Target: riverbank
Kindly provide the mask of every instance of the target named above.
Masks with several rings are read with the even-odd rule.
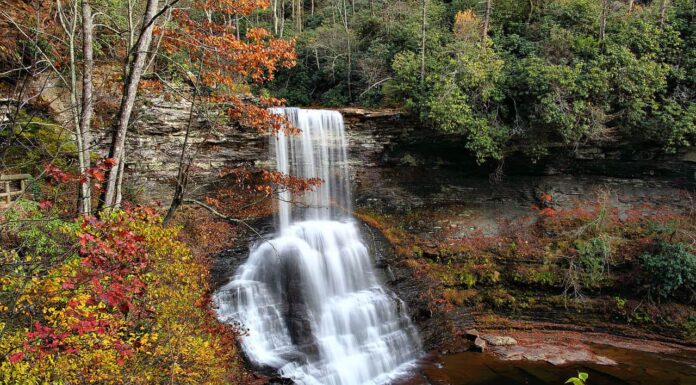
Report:
[[[551,163],[522,172],[522,164],[507,164],[511,174],[493,181],[481,170],[471,170],[451,159],[440,161],[427,154],[411,151],[394,123],[385,129],[375,124],[386,125],[395,116],[348,115],[349,156],[354,212],[363,224],[363,236],[384,282],[404,300],[428,350],[455,352],[442,344],[469,330],[548,329],[589,333],[605,332],[637,338],[675,342],[693,340],[696,315],[688,290],[676,289],[665,297],[655,296],[662,283],[654,282],[644,255],[660,257],[665,245],[688,245],[695,228],[692,180],[661,174],[650,177],[652,161],[619,159],[603,173],[591,166],[600,164],[601,153],[590,160],[578,162],[577,174],[550,172]],[[227,224],[222,232],[211,222],[203,234],[190,242],[214,256],[211,276],[213,290],[226,282],[249,254],[249,245],[273,234],[271,200],[266,200],[263,209],[253,213],[232,213],[235,218],[247,218],[260,234]],[[447,141],[439,135],[425,147],[431,155]],[[239,207],[239,193],[226,194],[234,199],[227,204],[220,200],[221,207]],[[188,220],[198,226],[199,216]],[[682,171],[692,166],[684,160]],[[206,194],[218,199],[211,189]]]
[[[696,228],[691,192],[666,180],[640,180],[599,177],[511,177],[496,185],[473,178],[450,179],[446,184],[437,179],[442,173],[432,172],[430,176],[410,185],[388,178],[359,195],[358,217],[370,226],[365,236],[372,240],[388,281],[409,304],[414,318],[421,324],[427,342],[436,347],[443,339],[438,331],[447,330],[449,335],[486,323],[497,324],[499,319],[579,325],[590,331],[608,331],[629,335],[636,331],[660,336],[665,339],[694,341],[696,315],[688,285],[676,290],[667,297],[658,296],[656,290],[669,281],[649,265],[653,257],[660,259],[669,245],[689,244]],[[397,194],[378,201],[376,196],[386,190]],[[676,257],[664,257],[669,261],[682,261]]]
[[[519,320],[492,312],[478,312],[464,308],[448,313],[425,314],[417,308],[411,308],[411,313],[426,342],[427,355],[420,361],[417,376],[396,384],[428,384],[473,385],[513,384],[533,384],[542,385],[562,383],[579,370],[590,372],[593,384],[606,385],[647,384],[691,384],[688,380],[694,376],[696,345],[679,339],[652,333],[643,326],[616,322],[597,325],[591,322],[563,323]],[[421,294],[426,292],[417,279],[395,280],[389,278],[390,270],[396,277],[402,270],[398,268],[391,269],[385,255],[376,253],[377,263],[390,287],[412,306],[414,298],[422,299]],[[237,249],[218,254],[215,264],[218,268],[213,279],[225,283],[220,274],[228,274],[246,259],[246,246],[256,235],[248,233]],[[488,342],[484,353],[473,352],[465,330],[452,328],[454,318],[462,321],[459,325],[477,329],[482,337],[511,337],[517,342],[513,345],[495,346]],[[257,381],[276,384],[285,380],[257,374]],[[367,240],[378,239],[380,234],[363,233]],[[538,318],[551,318],[556,313],[549,313]],[[450,344],[435,343],[447,339]],[[558,314],[558,320],[565,317]],[[412,291],[405,290],[408,285]]]
[[[422,360],[420,374],[401,383],[405,385],[425,384],[440,385],[491,385],[495,384],[518,385],[540,385],[561,384],[568,378],[584,372],[589,374],[589,383],[597,385],[633,385],[666,384],[693,385],[696,381],[696,364],[694,348],[681,345],[645,340],[630,339],[603,333],[583,333],[567,331],[529,331],[505,331],[505,336],[515,340],[515,344],[503,346],[493,346],[485,353],[463,352],[444,355],[432,352]],[[499,335],[500,330],[483,330],[482,335]]]
[[[660,353],[651,349],[658,344],[676,345],[680,350],[692,347],[690,323],[695,311],[687,297],[657,300],[649,298],[641,273],[640,259],[668,228],[679,228],[681,233],[665,239],[677,242],[695,226],[687,190],[664,179],[646,180],[560,176],[540,179],[520,176],[511,177],[496,185],[480,179],[452,178],[442,184],[441,173],[433,172],[430,179],[414,179],[402,172],[400,176],[385,180],[371,189],[361,186],[357,188],[356,208],[364,239],[385,283],[405,301],[424,341],[425,349],[443,357],[462,354],[469,359],[473,353],[462,353],[469,345],[447,346],[444,341],[463,341],[465,330],[476,328],[483,333],[512,336],[521,343],[538,347],[531,355],[539,355],[545,348],[560,345],[563,349],[555,353],[563,358],[579,340],[586,348],[611,337],[626,343],[617,347],[630,351]],[[600,275],[598,281],[591,281],[587,272],[579,272],[580,296],[566,290],[569,258],[578,258],[578,246],[598,237],[609,241],[611,253],[608,269],[613,276]],[[257,233],[235,229],[235,247],[217,254],[213,266],[213,287],[223,284],[248,256],[248,246],[260,239]],[[273,233],[272,218],[267,216],[253,224],[265,238]],[[390,183],[399,194],[379,201],[373,199]],[[543,186],[554,187],[552,199],[544,202]],[[405,185],[402,179],[421,180],[418,184]],[[554,340],[550,345],[538,344],[548,339]],[[589,336],[599,341],[588,340],[576,336]],[[564,374],[573,375],[572,368]]]

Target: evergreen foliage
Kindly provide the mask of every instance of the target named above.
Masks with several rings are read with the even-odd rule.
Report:
[[[282,73],[271,86],[273,92],[293,105],[347,105],[406,107],[419,116],[423,123],[446,132],[467,136],[469,149],[481,163],[489,159],[500,159],[517,148],[520,142],[533,157],[543,156],[551,142],[574,146],[589,141],[623,140],[659,145],[669,152],[696,142],[695,68],[696,56],[695,7],[691,0],[676,0],[669,3],[663,24],[658,1],[636,1],[630,10],[628,1],[562,0],[527,1],[493,0],[488,35],[482,37],[485,2],[470,0],[427,0],[424,76],[421,75],[422,0],[402,0],[382,2],[362,0],[348,1],[313,1],[313,11],[306,10],[302,31],[298,31],[295,23],[286,22],[285,35],[298,37],[298,66]]]

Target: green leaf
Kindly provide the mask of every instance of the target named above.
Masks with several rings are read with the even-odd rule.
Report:
[[[587,380],[589,376],[588,373],[583,372],[579,372],[578,374],[578,378],[583,381],[583,382]]]

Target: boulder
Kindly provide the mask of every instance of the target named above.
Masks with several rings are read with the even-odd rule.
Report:
[[[295,382],[288,378],[282,377],[274,377],[270,379],[269,379],[266,385],[293,385],[296,383]]]
[[[473,351],[480,352],[484,352],[486,349],[487,345],[486,341],[479,337],[477,337],[474,341],[472,348]]]
[[[507,346],[516,345],[517,341],[513,338],[508,336],[497,336],[487,335],[482,337],[483,339],[493,346]]]
[[[475,341],[479,336],[480,338],[480,333],[475,329],[468,329],[470,330],[466,330],[464,333],[465,338],[471,341]]]

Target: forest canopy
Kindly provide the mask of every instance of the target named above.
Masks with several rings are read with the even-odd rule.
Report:
[[[534,158],[545,155],[552,142],[573,146],[588,141],[622,141],[648,143],[672,151],[696,142],[695,65],[696,36],[694,25],[696,6],[692,0],[653,1],[613,0],[461,0],[333,1],[274,0],[270,20],[277,35],[297,37],[298,66],[282,72],[270,87],[274,95],[286,98],[289,105],[406,107],[420,117],[422,123],[449,133],[465,135],[468,149],[481,161],[502,158],[521,147]]]

